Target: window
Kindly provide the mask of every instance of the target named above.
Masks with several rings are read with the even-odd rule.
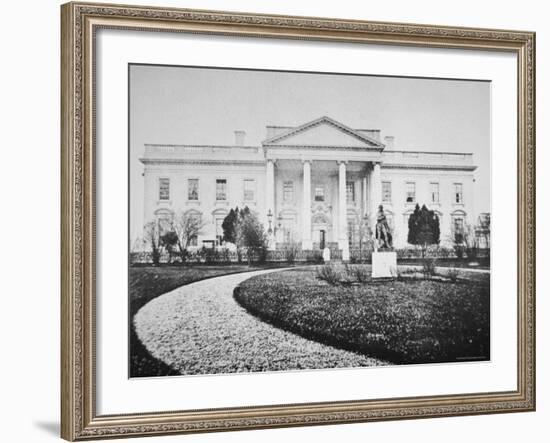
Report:
[[[251,179],[245,179],[244,182],[244,193],[243,197],[244,201],[255,201],[255,190],[256,186],[255,184],[255,180]]]
[[[431,202],[434,203],[439,203],[439,183],[432,183],[430,184],[431,192],[430,190],[431,198]]]
[[[348,203],[352,203],[355,202],[355,183],[353,182],[346,182],[346,195],[347,201]]]
[[[324,187],[319,185],[315,187],[314,194],[314,200],[317,201],[321,202],[325,201],[325,196]]]
[[[171,231],[172,231],[172,219],[171,215],[166,213],[161,213],[163,214],[159,214],[157,219],[158,223],[158,232],[159,236],[162,236]]]
[[[199,197],[199,180],[197,179],[188,179],[188,200],[198,201]]]
[[[294,183],[291,181],[285,181],[283,184],[283,201],[285,202],[289,202],[294,201]]]
[[[409,203],[414,203],[416,200],[416,194],[415,196],[416,191],[416,187],[414,182],[407,182],[406,185],[406,202]]]
[[[385,203],[391,203],[392,197],[392,193],[391,182],[385,181],[383,182],[382,183],[382,201]]]
[[[189,246],[194,247],[196,247],[198,243],[198,237],[197,235],[193,235],[192,237],[191,235],[189,242]]]
[[[460,242],[462,241],[464,232],[464,218],[461,216],[453,216],[453,231],[455,239],[455,241]]]
[[[165,201],[170,200],[170,179],[168,178],[160,178],[159,181],[159,200],[161,200]]]
[[[225,179],[217,179],[216,182],[216,200],[220,201],[224,201],[227,200],[227,180]]]
[[[462,204],[463,202],[463,188],[461,183],[455,183],[454,186],[454,195],[455,193],[454,199],[454,203],[458,204]]]

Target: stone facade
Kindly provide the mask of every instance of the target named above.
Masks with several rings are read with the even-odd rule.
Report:
[[[440,218],[442,244],[449,244],[452,231],[474,221],[473,206],[474,163],[472,154],[423,151],[398,150],[392,137],[381,138],[379,129],[353,129],[328,117],[322,117],[297,127],[268,126],[266,138],[260,146],[246,146],[244,131],[235,131],[235,144],[224,146],[147,144],[142,162],[144,166],[144,216],[146,221],[157,220],[162,226],[179,212],[191,211],[207,222],[196,242],[196,247],[217,245],[222,234],[221,223],[231,208],[248,206],[273,233],[270,242],[272,248],[280,248],[289,243],[296,243],[306,250],[327,246],[344,251],[354,246],[375,221],[377,206],[382,204],[393,232],[395,247],[407,247],[408,218],[416,204],[424,204],[437,212]]]

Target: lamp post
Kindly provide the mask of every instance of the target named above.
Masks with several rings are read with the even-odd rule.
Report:
[[[268,230],[268,234],[271,235],[273,234],[272,223],[273,218],[273,214],[271,210],[272,209],[269,209],[267,215],[269,226]]]

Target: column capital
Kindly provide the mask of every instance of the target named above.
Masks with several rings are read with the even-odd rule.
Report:
[[[273,163],[271,164],[275,165],[277,161],[276,159],[267,159],[268,164],[269,163]]]
[[[308,163],[311,165],[312,164],[312,160],[310,159],[301,159],[301,163],[303,164]]]
[[[342,164],[346,165],[350,162],[347,160],[337,160],[337,164],[339,165]]]

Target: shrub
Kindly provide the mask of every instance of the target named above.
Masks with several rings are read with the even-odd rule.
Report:
[[[344,267],[343,271],[337,271],[339,274],[339,283],[343,285],[348,286],[355,282],[355,275],[354,270],[352,265],[346,264]]]
[[[465,249],[463,245],[459,244],[455,244],[454,246],[454,250],[457,257],[457,258],[461,259],[464,257],[465,253]]]
[[[152,254],[151,252],[152,261],[153,265],[160,265],[161,251],[159,248],[152,248]]]
[[[284,249],[284,256],[287,263],[292,264],[295,262],[298,251],[298,249],[296,245],[292,245]]]
[[[266,246],[265,245],[258,248],[256,248],[258,260],[258,263],[262,264],[266,263],[268,254],[268,250]]]
[[[225,248],[221,250],[219,255],[220,255],[221,260],[225,263],[231,263],[231,256],[230,251],[226,248]]]
[[[371,279],[371,274],[366,266],[360,265],[355,266],[351,267],[352,274],[359,283],[366,283],[370,281]]]
[[[435,275],[436,259],[426,258],[422,260],[422,271],[423,273],[425,278],[428,278],[434,275]]]
[[[458,278],[460,271],[456,268],[449,268],[446,274],[446,276],[452,281],[450,282],[455,282],[459,279]]]
[[[479,254],[479,249],[477,245],[471,245],[473,246],[466,247],[466,254],[468,258],[468,259],[473,260],[477,258]]]
[[[337,285],[340,281],[341,277],[340,273],[336,267],[336,266],[331,263],[323,265],[316,268],[316,274],[317,278],[323,280],[332,285]]]
[[[403,280],[402,279],[402,273],[397,266],[393,267],[393,265],[390,270],[390,272],[393,278],[397,279],[399,281]]]

